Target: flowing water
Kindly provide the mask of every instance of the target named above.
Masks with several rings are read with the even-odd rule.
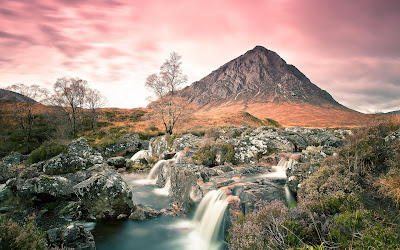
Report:
[[[228,205],[226,194],[220,190],[214,190],[207,193],[203,198],[199,204],[192,219],[180,217],[161,216],[154,219],[143,221],[124,220],[120,221],[104,222],[97,222],[92,232],[95,238],[97,249],[101,250],[104,249],[108,250],[131,249],[196,250],[217,250],[226,248],[226,243],[223,241],[224,237],[224,221],[226,209]],[[126,174],[122,176],[132,190],[134,203],[146,205],[157,210],[168,207],[171,201],[168,195],[171,184],[171,180],[167,178],[166,185],[162,188],[156,187],[157,174],[165,163],[171,162],[180,163],[180,154],[176,154],[171,160],[161,160],[153,167],[148,175],[142,174]],[[292,161],[280,161],[278,165],[274,167],[272,172],[257,177],[275,179],[286,179],[286,168],[296,163]],[[295,199],[286,185],[284,187],[286,199],[289,206],[295,205]]]
[[[193,219],[178,217],[162,216],[154,219],[143,221],[136,221],[130,220],[97,222],[92,232],[94,236],[97,249],[110,249],[114,250],[125,249],[134,249],[197,250],[214,250],[223,249],[224,245],[223,240],[223,232],[221,226],[228,203],[225,199],[225,193],[221,191],[210,191],[201,201]],[[150,179],[144,175],[136,174],[126,174],[121,176],[131,189],[133,194],[133,202],[146,205],[154,209],[160,209],[168,207],[171,201],[168,196],[171,183],[171,179],[167,179],[165,187],[159,188],[155,184],[155,179]],[[179,161],[179,156],[170,160]],[[158,163],[153,167],[159,168]]]

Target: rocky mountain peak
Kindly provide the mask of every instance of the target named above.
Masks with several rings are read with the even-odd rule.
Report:
[[[249,104],[254,103],[304,102],[318,106],[323,106],[327,104],[341,106],[325,91],[315,85],[302,73],[294,66],[288,64],[276,53],[261,46],[257,46],[253,49],[248,51],[244,54],[223,65],[199,81],[195,82],[181,91],[181,96],[193,103],[201,107],[206,106],[213,107],[228,103],[243,103],[245,107]]]

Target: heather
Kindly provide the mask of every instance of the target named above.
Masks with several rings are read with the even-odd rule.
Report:
[[[399,233],[400,167],[400,139],[399,134],[400,123],[396,116],[373,126],[356,130],[352,136],[348,137],[345,144],[332,155],[320,161],[316,168],[308,168],[309,174],[300,184],[297,195],[298,206],[294,208],[288,208],[281,202],[263,203],[259,206],[259,210],[241,217],[234,222],[228,231],[229,249],[396,249],[400,248]]]

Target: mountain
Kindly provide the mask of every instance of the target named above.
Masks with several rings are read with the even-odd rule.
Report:
[[[395,115],[399,115],[400,114],[400,110],[396,110],[398,111],[393,111],[385,113],[386,114]]]
[[[14,101],[27,102],[36,103],[36,101],[30,98],[18,93],[11,91],[3,89],[0,89],[0,100],[10,101]]]
[[[361,121],[370,120],[363,114],[347,108],[335,101],[329,93],[314,84],[301,72],[295,66],[288,64],[276,53],[261,46],[256,46],[255,48],[223,65],[200,80],[181,90],[179,95],[198,108],[199,113],[203,112],[205,117],[226,115],[241,111],[245,111],[260,119],[270,118],[278,121],[285,125],[290,126],[296,125],[325,127],[336,126],[359,126]]]

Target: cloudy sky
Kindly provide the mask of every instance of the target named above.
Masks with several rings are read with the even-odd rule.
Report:
[[[276,52],[288,63],[294,65],[319,87],[326,90],[339,102],[353,109],[364,112],[400,110],[400,1],[396,0],[200,0],[24,0],[1,0],[0,11],[0,88],[16,83],[39,84],[51,88],[58,77],[71,76],[86,79],[92,87],[101,91],[109,99],[108,106],[130,108],[147,105],[146,97],[150,95],[144,86],[146,76],[155,72],[173,50],[182,55],[183,69],[188,76],[189,84],[202,78],[221,65],[255,47],[261,45]]]

